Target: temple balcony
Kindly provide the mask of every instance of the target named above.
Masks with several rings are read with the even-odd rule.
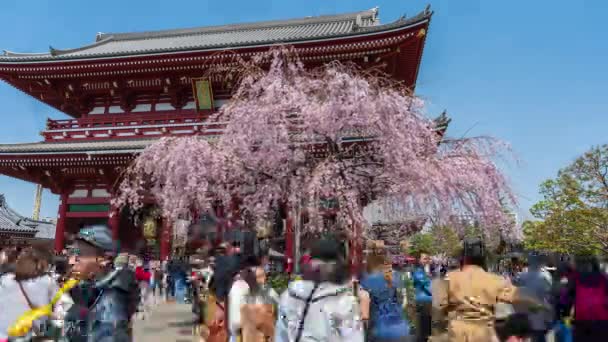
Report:
[[[171,113],[163,114],[159,113],[135,114],[98,115],[75,119],[59,120],[47,119],[46,129],[40,133],[47,142],[86,140],[129,139],[198,134],[216,135],[221,133],[225,123],[209,122],[208,119],[212,112],[200,112],[202,113],[182,114]]]

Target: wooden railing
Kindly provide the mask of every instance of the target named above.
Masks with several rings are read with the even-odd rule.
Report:
[[[115,137],[130,138],[139,138],[163,135],[177,135],[200,134],[215,135],[220,133],[225,128],[225,123],[210,121],[209,117],[212,113],[175,114],[138,114],[103,115],[67,120],[55,120],[47,119],[47,129],[41,133],[47,141],[86,140],[106,139]]]
[[[47,119],[46,131],[73,129],[100,128],[105,127],[116,127],[154,125],[180,124],[187,123],[199,123],[205,121],[213,112],[206,113],[178,114],[177,113],[169,114],[123,114],[90,116],[76,119],[58,120]]]

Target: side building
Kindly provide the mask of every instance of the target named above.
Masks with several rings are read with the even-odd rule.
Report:
[[[16,247],[32,245],[37,245],[53,247],[55,236],[55,223],[51,221],[41,220],[35,220],[21,215],[8,206],[5,196],[0,194],[0,248],[9,247]]]

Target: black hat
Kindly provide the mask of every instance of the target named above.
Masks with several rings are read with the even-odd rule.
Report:
[[[485,251],[484,244],[481,238],[466,238],[463,243],[463,253],[465,257],[477,258],[485,256]]]
[[[111,232],[106,225],[93,225],[82,228],[77,235],[76,239],[84,241],[105,252],[112,252],[115,247]]]
[[[322,239],[315,242],[312,247],[310,255],[312,259],[316,259],[328,262],[331,261],[336,261],[341,258],[340,253],[340,246],[339,242],[333,239]]]

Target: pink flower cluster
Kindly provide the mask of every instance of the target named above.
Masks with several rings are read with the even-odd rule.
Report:
[[[332,198],[338,200],[337,220],[340,226],[354,233],[356,227],[366,227],[362,209],[370,199],[379,199],[395,204],[415,217],[429,217],[435,222],[458,224],[469,218],[484,226],[488,234],[507,233],[504,203],[515,203],[510,187],[493,160],[501,145],[489,138],[443,139],[434,129],[434,123],[422,114],[423,102],[384,78],[364,73],[353,67],[332,63],[315,70],[308,70],[284,49],[279,49],[254,62],[259,68],[248,66],[240,79],[240,85],[229,102],[223,106],[212,120],[227,122],[224,132],[212,142],[200,136],[181,138],[163,138],[141,153],[127,171],[121,184],[116,204],[137,209],[141,208],[144,196],[152,196],[167,217],[176,218],[195,210],[206,211],[218,199],[228,206],[233,197],[239,199],[241,211],[256,219],[268,218],[279,204],[305,207],[310,218],[307,229],[314,230],[321,226],[322,214],[318,204],[321,199]]]

